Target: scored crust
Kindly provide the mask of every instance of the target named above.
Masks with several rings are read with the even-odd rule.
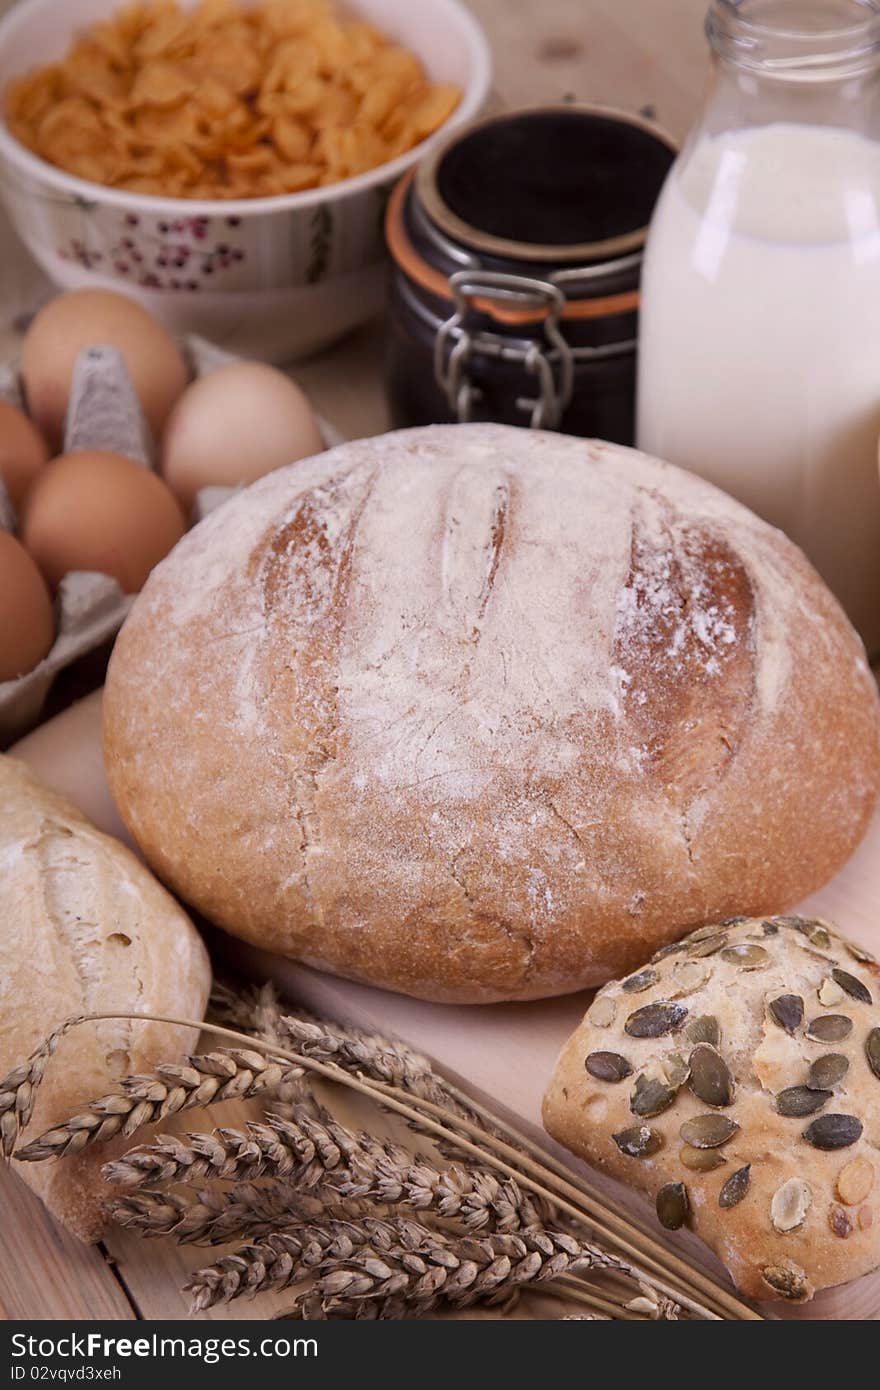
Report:
[[[276,473],[241,494],[191,533],[149,579],[114,649],[104,703],[107,772],[120,812],[153,867],[182,897],[234,935],[323,969],[429,999],[472,1002],[543,997],[601,983],[692,926],[729,913],[783,910],[829,879],[859,842],[876,800],[880,762],[877,694],[859,641],[827,588],[789,540],[707,483],[628,449],[500,426],[457,426],[408,431],[350,444]]]
[[[703,929],[654,957],[649,967],[603,988],[562,1051],[543,1104],[544,1125],[551,1135],[584,1159],[645,1194],[681,1215],[681,1184],[685,1185],[688,1224],[719,1255],[743,1293],[759,1299],[808,1300],[817,1291],[858,1277],[880,1266],[880,966],[826,923],[807,918],[740,919]],[[710,1172],[694,1169],[703,1162],[718,1163]]]

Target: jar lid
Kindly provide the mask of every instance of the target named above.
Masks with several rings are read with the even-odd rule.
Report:
[[[492,116],[466,127],[426,158],[416,172],[416,195],[429,220],[450,240],[483,255],[519,262],[574,265],[624,256],[643,249],[651,213],[678,149],[671,136],[639,116],[600,106],[567,103]]]

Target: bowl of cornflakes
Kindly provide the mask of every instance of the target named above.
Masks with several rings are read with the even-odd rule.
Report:
[[[381,306],[384,286],[383,213],[392,186],[435,142],[481,111],[491,83],[491,60],[483,30],[460,0],[207,0],[21,0],[0,24],[0,196],[30,253],[59,287],[126,289],[174,331],[198,333],[242,355],[282,361],[314,352],[372,316]]]

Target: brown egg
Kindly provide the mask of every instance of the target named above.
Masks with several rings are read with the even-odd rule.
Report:
[[[189,386],[170,416],[163,444],[161,472],[185,508],[189,510],[202,487],[247,485],[278,468],[322,452],[324,444],[312,407],[301,389],[281,371],[261,363],[243,362],[223,366]]]
[[[0,400],[0,477],[15,508],[20,507],[24,495],[39,471],[48,461],[49,454],[45,441],[33,423],[23,413],[7,402]]]
[[[0,683],[14,679],[34,669],[48,654],[54,642],[54,625],[52,604],[45,582],[32,558],[18,541],[9,533],[0,530]]]
[[[21,367],[30,413],[53,450],[61,447],[75,361],[81,350],[93,346],[114,346],[121,352],[153,433],[157,440],[173,407],[187,385],[188,373],[183,357],[170,335],[144,308],[124,295],[102,290],[80,290],[64,294],[53,300],[36,316],[23,342]]]
[[[182,511],[171,492],[157,474],[118,454],[83,451],[60,457],[46,466],[25,499],[21,528],[22,540],[53,589],[70,571],[95,571],[115,577],[126,593],[138,593],[154,566],[171,551],[186,531]]]

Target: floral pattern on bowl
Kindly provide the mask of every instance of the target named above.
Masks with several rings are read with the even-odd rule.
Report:
[[[97,204],[79,198],[73,202],[83,220],[83,230],[55,248],[59,259],[72,262],[86,269],[114,275],[148,290],[166,290],[192,293],[221,284],[228,289],[232,273],[247,262],[247,249],[236,239],[243,220],[237,216],[216,218],[200,215],[173,220],[148,218],[141,214],[116,212],[115,217],[96,218]]]

